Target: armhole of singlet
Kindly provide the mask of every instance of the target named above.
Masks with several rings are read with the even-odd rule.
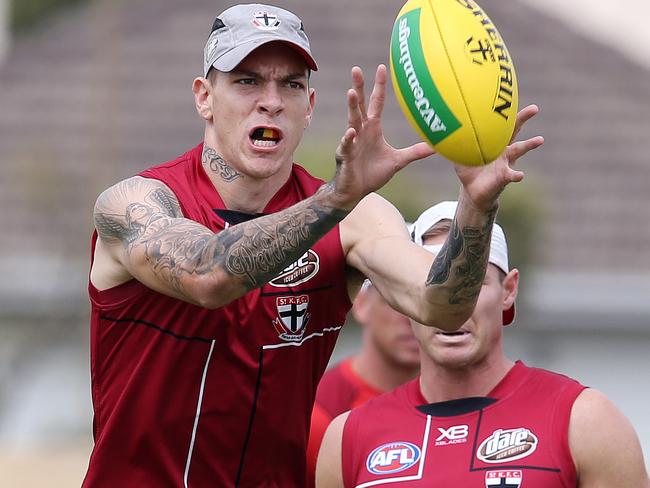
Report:
[[[571,473],[570,478],[577,482],[577,473],[574,459],[571,453],[569,441],[569,428],[572,409],[577,397],[587,388],[573,380],[569,380],[559,393],[553,407],[553,412],[549,419],[549,429],[552,433],[553,438],[559,439],[559,449],[550,449],[550,454],[553,460],[561,470],[567,467],[571,468]],[[568,477],[565,475],[560,475],[563,480]],[[566,488],[573,488],[574,485],[567,485]]]
[[[342,431],[341,466],[343,485],[344,488],[354,488],[353,478],[359,469],[359,457],[356,452],[354,439],[359,439],[358,432],[358,423],[356,419],[358,411],[352,410],[347,418]]]

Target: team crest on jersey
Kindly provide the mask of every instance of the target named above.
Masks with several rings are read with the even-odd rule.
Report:
[[[486,472],[485,481],[486,488],[519,488],[522,482],[523,474],[522,470],[500,470],[498,471],[490,471]]]
[[[310,249],[296,261],[282,271],[279,275],[268,283],[275,287],[291,287],[306,282],[317,274],[319,270],[319,257],[317,253]]]
[[[372,451],[367,459],[366,465],[367,469],[370,473],[380,475],[396,473],[403,471],[418,463],[420,458],[421,452],[418,446],[408,442],[394,442],[381,445]]]
[[[482,461],[488,463],[501,463],[519,459],[529,456],[536,450],[538,443],[538,438],[529,429],[521,427],[513,429],[497,429],[487,438],[480,444],[477,450],[477,457]]]
[[[309,302],[309,295],[298,295],[299,296],[276,297],[276,304],[278,316],[274,319],[273,324],[280,338],[286,341],[300,341],[304,335],[305,329],[310,317],[308,310]]]
[[[259,29],[264,30],[276,30],[279,26],[281,22],[277,14],[271,12],[265,11],[259,11],[254,13],[252,21],[253,25]]]

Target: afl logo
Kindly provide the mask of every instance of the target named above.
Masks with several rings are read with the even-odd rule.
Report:
[[[312,250],[310,249],[295,262],[286,268],[275,278],[268,283],[275,287],[291,287],[306,282],[317,274],[319,270],[319,256]]]
[[[367,468],[370,473],[379,475],[397,473],[405,470],[414,465],[419,461],[421,453],[419,448],[414,444],[407,442],[395,442],[382,445],[373,450],[367,458]]]
[[[477,457],[482,461],[488,463],[501,463],[519,459],[529,456],[535,451],[538,444],[538,438],[528,429],[522,428],[504,430],[498,429],[481,443],[477,451]]]

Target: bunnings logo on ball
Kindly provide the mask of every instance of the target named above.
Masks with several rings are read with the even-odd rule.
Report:
[[[422,132],[432,144],[436,144],[447,137],[461,126],[442,98],[426,68],[426,61],[422,50],[420,36],[420,9],[415,9],[404,14],[395,24],[392,34],[391,46],[392,50],[393,69],[400,92],[413,118]]]

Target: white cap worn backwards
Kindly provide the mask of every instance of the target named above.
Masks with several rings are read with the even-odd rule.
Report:
[[[424,211],[416,220],[410,228],[411,235],[415,243],[434,253],[438,253],[442,245],[423,245],[423,237],[434,225],[443,220],[453,220],[455,215],[457,205],[457,201],[446,201],[437,204]],[[488,262],[494,265],[507,274],[509,272],[507,243],[504,231],[498,224],[494,223],[492,232]],[[515,309],[514,304],[511,308],[503,312],[503,324],[508,325],[513,322],[515,315]]]

